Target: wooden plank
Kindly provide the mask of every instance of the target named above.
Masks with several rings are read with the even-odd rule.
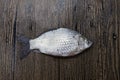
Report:
[[[18,53],[19,53],[19,48],[17,48],[18,50],[16,64],[16,74],[15,79],[20,79],[27,80],[25,79],[36,80],[40,80],[38,79],[45,80],[94,80],[98,79],[99,80],[119,80],[119,67],[118,63],[119,57],[117,56],[119,52],[117,47],[120,47],[117,45],[118,41],[119,40],[113,40],[113,37],[120,31],[116,31],[118,30],[117,21],[118,20],[116,16],[118,14],[117,11],[116,7],[117,3],[113,0],[109,1],[95,1],[93,0],[89,1],[85,1],[65,0],[67,1],[61,0],[63,1],[57,0],[51,1],[43,0],[29,1],[25,0],[25,1],[20,2],[19,8],[18,23],[18,32],[25,34],[25,35],[35,37],[46,30],[58,27],[66,27],[74,29],[79,31],[85,35],[93,41],[94,41],[94,45],[91,49],[84,52],[84,53],[74,57],[65,59],[63,58],[56,58],[49,56],[38,54],[31,53],[29,57],[27,57],[24,61],[20,61]],[[21,26],[24,26],[24,30],[21,28]]]
[[[120,23],[120,14],[119,16],[120,10],[120,0],[0,0],[0,44],[1,42],[0,51],[0,80],[119,80],[120,78],[120,68],[120,59],[119,61],[120,53],[120,27],[119,29]],[[20,60],[20,53],[23,46],[16,40],[16,35],[21,34],[22,34],[31,39],[31,38],[35,38],[43,32],[58,27],[65,27],[76,30],[83,34],[94,42],[94,45],[89,49],[85,51],[81,54],[73,57],[67,58],[58,58],[36,53],[35,52],[31,52],[29,56],[22,60]]]
[[[118,4],[117,1],[113,0],[78,0],[76,6],[76,8],[73,15],[75,17],[75,21],[77,24],[75,27],[74,25],[71,27],[75,28],[76,27],[78,31],[79,31],[85,35],[93,41],[94,41],[94,44],[92,48],[73,58],[64,59],[60,59],[60,80],[119,80],[119,58],[118,56],[120,52],[118,52],[119,47],[118,44],[118,40],[113,39],[114,36],[115,38],[119,31],[118,28],[119,27],[117,21],[118,21],[117,16],[118,15],[117,11],[117,7],[116,5]],[[72,6],[73,3],[72,0],[69,0],[69,4],[66,6]],[[73,9],[75,8],[72,7],[71,11],[66,11],[66,13],[69,12],[73,12]],[[68,16],[71,17],[70,15],[73,13],[68,13]]]
[[[16,33],[17,31],[16,35],[20,34],[21,36],[21,34],[29,38],[32,38],[33,35],[35,35],[34,14],[34,1],[32,0],[19,0],[18,3],[17,7],[16,22]],[[22,60],[20,60],[21,51],[24,46],[23,47],[21,43],[17,41],[16,43],[16,47],[15,62],[15,73],[14,80],[34,80],[34,75],[35,59],[34,54],[31,54],[26,58]]]
[[[71,6],[69,10],[71,11],[65,11],[67,12],[65,13],[70,12],[65,16],[72,17],[68,15],[72,15],[73,17],[73,19],[71,19],[73,25],[72,26],[73,29],[75,29],[86,36],[87,37],[93,41],[94,41],[94,46],[93,46],[88,50],[79,55],[72,58],[65,59],[61,59],[60,62],[60,80],[95,80],[97,79],[96,75],[97,77],[97,64],[98,54],[95,54],[98,52],[99,44],[98,45],[99,34],[97,33],[99,28],[98,27],[98,26],[94,24],[96,20],[95,17],[95,11],[96,5],[94,1],[90,0],[91,1],[83,0],[78,0],[75,2],[73,1],[75,0],[70,0],[70,1],[68,5],[69,6]],[[75,3],[75,4],[74,6],[73,3]],[[94,47],[94,52],[93,50]],[[67,20],[69,20],[68,18]],[[72,12],[74,13],[71,13]]]
[[[13,80],[14,74],[14,46],[15,48],[14,44],[15,46],[14,40],[15,42],[14,33],[15,31],[14,30],[15,18],[16,4],[15,0],[0,0],[0,80]]]
[[[56,21],[56,17],[52,17],[54,16],[51,11],[52,11],[52,7],[50,10],[49,7],[55,2],[51,1],[50,3],[46,0],[40,0],[36,1],[32,0],[21,0],[23,1],[19,1],[18,9],[17,14],[17,25],[16,23],[17,29],[17,33],[22,34],[30,38],[34,38],[36,37],[45,30],[47,30],[54,27],[51,26],[53,26],[57,27]],[[31,53],[28,57],[23,60],[20,60],[20,51],[22,47],[20,43],[18,42],[17,41],[16,52],[15,71],[15,75],[14,79],[17,80],[46,80],[52,79],[50,80],[57,80],[58,78],[58,64],[58,59],[48,56],[31,52]],[[54,19],[55,23],[51,23],[50,21],[53,21]],[[49,13],[51,14],[48,14]]]
[[[58,10],[56,9],[58,0],[36,0],[35,3],[35,13],[36,29],[36,35],[38,35],[45,31],[49,30],[50,29],[57,28],[59,25],[59,17],[58,19],[59,14],[60,14]],[[41,54],[35,54],[35,59],[36,57],[35,64],[35,74],[34,76],[35,80],[59,80],[59,59],[54,57],[48,56]],[[35,35],[34,37],[36,37]]]

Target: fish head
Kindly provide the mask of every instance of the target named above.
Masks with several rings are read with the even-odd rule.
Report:
[[[86,38],[85,43],[87,46],[86,48],[88,48],[92,46],[93,42],[89,40],[87,40]]]
[[[92,47],[90,46],[94,43],[93,42],[89,40],[85,37],[81,35],[78,35],[78,45],[80,50],[82,51],[90,47]]]

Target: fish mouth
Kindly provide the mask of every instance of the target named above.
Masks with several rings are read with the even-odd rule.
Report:
[[[93,44],[93,42],[89,40],[88,42],[87,40],[88,48],[92,46]]]

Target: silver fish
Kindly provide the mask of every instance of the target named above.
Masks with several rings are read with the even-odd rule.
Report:
[[[23,48],[21,58],[23,58],[27,56],[31,50],[39,50],[39,52],[50,55],[57,56],[65,57],[77,55],[78,54],[85,50],[91,46],[93,42],[92,42],[83,36],[79,33],[73,30],[65,28],[60,28],[46,32],[42,34],[38,37],[34,39],[28,39],[22,36],[20,36],[19,35],[18,40],[23,42],[26,46]]]

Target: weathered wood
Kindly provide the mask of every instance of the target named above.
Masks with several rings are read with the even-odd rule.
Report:
[[[15,42],[14,44],[15,40],[15,36],[14,33],[15,33],[14,29],[15,19],[15,13],[16,7],[15,2],[16,4],[15,0],[9,0],[3,1],[5,0],[0,0],[0,80],[13,80],[14,78],[14,59],[15,55],[14,57],[15,51],[14,53]]]
[[[0,80],[119,80],[120,78],[120,49],[120,27],[120,14],[119,16],[120,10],[120,0],[0,0]],[[16,37],[18,34],[22,34],[31,39],[31,38],[35,38],[43,32],[58,27],[65,27],[76,30],[83,34],[94,42],[94,45],[89,49],[85,51],[81,54],[73,57],[67,58],[61,58],[49,56],[42,54],[31,52],[29,56],[22,60],[20,60],[20,57],[22,46],[23,48],[22,44],[17,41]]]

